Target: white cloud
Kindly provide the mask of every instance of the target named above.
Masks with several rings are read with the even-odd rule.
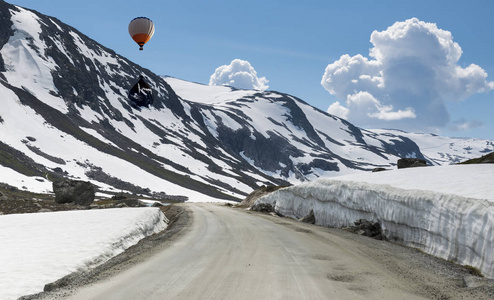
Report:
[[[330,105],[330,106],[327,111],[330,114],[337,116],[341,118],[346,119],[348,118],[349,111],[350,110],[345,107],[341,105],[339,101],[337,101]]]
[[[345,101],[346,108],[339,101],[332,104],[327,111],[340,116],[344,116],[350,121],[361,126],[395,127],[404,129],[429,130],[445,127],[449,122],[449,113],[444,105],[449,101],[462,101],[477,93],[487,92],[494,89],[494,82],[487,81],[487,74],[479,65],[472,64],[465,68],[457,64],[462,54],[461,48],[453,39],[451,32],[439,29],[434,23],[427,23],[413,18],[402,22],[398,22],[383,31],[373,31],[370,41],[373,45],[367,58],[359,54],[352,57],[348,54],[342,55],[340,59],[327,66],[321,82],[324,88],[341,101]]]
[[[347,117],[352,112],[354,118],[363,119],[369,118],[378,120],[391,121],[406,119],[414,119],[416,116],[413,109],[409,107],[403,110],[393,111],[393,105],[384,105],[374,97],[371,93],[360,91],[360,92],[347,96],[346,104],[348,109],[347,112]],[[343,110],[344,106],[339,108]]]
[[[209,85],[213,85],[215,86],[226,85],[231,86],[237,88],[244,89],[265,90],[269,88],[267,84],[269,81],[264,77],[257,77],[257,73],[248,61],[238,59],[234,59],[229,65],[223,65],[217,68],[210,78]]]

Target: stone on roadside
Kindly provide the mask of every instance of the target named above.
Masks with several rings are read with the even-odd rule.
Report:
[[[494,280],[476,276],[471,275],[467,275],[463,277],[463,282],[465,286],[465,287],[472,288],[476,288],[484,286],[494,286]]]
[[[257,203],[252,206],[251,210],[255,211],[264,212],[271,213],[269,212],[274,212],[274,209],[272,205],[268,203]]]
[[[348,227],[347,230],[356,234],[365,236],[373,238],[378,240],[382,240],[383,239],[382,230],[380,223],[376,222],[371,222],[365,219],[360,219],[356,221],[355,221],[353,226]]]

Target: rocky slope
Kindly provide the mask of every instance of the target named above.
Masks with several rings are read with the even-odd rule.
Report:
[[[3,106],[0,112],[0,181],[21,188],[45,192],[51,189],[51,181],[64,176],[90,181],[106,192],[128,192],[151,195],[181,195],[197,198],[217,198],[238,200],[262,185],[289,185],[316,178],[369,170],[379,167],[394,167],[399,157],[415,157],[427,160],[431,164],[449,163],[448,159],[439,160],[428,157],[413,139],[400,132],[382,132],[363,130],[341,119],[316,109],[300,99],[280,92],[240,90],[227,87],[210,87],[169,77],[158,76],[99,44],[82,33],[54,18],[0,1],[0,96]],[[142,107],[129,99],[128,93],[141,76],[149,86],[153,101]],[[492,142],[484,141],[463,157],[475,157],[475,153],[494,149]]]

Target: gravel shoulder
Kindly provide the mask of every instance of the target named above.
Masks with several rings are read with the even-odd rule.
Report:
[[[353,234],[339,229],[334,229],[303,223],[290,219],[213,204],[182,204],[165,207],[165,213],[172,222],[166,231],[146,238],[120,255],[95,269],[84,273],[74,273],[46,287],[53,290],[21,299],[87,299],[88,294],[90,299],[102,299],[117,292],[124,295],[129,299],[140,299],[130,293],[142,288],[146,299],[160,299],[165,295],[170,299],[194,299],[203,298],[230,299],[262,299],[285,298],[326,299],[331,296],[337,299],[494,299],[494,285],[486,284],[476,288],[465,288],[464,278],[470,276],[468,269],[410,248]],[[165,265],[160,270],[152,270],[144,268]],[[146,292],[142,282],[153,284]],[[106,294],[101,292],[107,285],[111,285]],[[131,286],[135,283],[139,288]]]
[[[63,299],[68,296],[79,287],[91,284],[108,278],[118,273],[128,269],[144,261],[159,252],[169,247],[185,233],[192,220],[192,216],[189,209],[185,205],[179,204],[164,206],[160,208],[166,216],[169,221],[167,229],[159,233],[147,237],[141,240],[136,245],[132,246],[122,253],[93,269],[82,272],[74,272],[56,281],[45,286],[45,291],[38,294],[23,296],[19,300],[42,299]]]
[[[484,279],[473,275],[476,271],[430,255],[415,249],[385,241],[358,235],[341,229],[329,228],[303,223],[287,218],[279,218],[276,222],[292,228],[296,231],[306,232],[308,234],[314,235],[319,239],[325,239],[329,242],[335,242],[335,238],[341,238],[353,244],[353,248],[348,251],[358,253],[362,258],[378,265],[383,270],[402,282],[411,293],[427,299],[494,299],[494,281]],[[478,282],[479,287],[470,288],[465,285],[465,278],[471,282]],[[367,286],[367,288],[382,288],[377,286]],[[276,219],[277,217],[269,216]]]

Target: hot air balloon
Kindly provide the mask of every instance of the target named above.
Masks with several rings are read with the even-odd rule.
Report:
[[[140,46],[139,50],[143,50],[143,46],[150,40],[153,35],[155,30],[153,22],[149,18],[143,17],[137,17],[130,22],[128,27],[129,33],[133,40]]]

